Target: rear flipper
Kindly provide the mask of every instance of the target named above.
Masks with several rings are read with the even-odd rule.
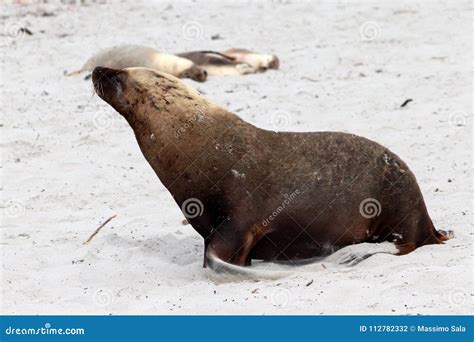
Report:
[[[73,71],[65,74],[65,76],[72,76],[77,75],[83,72],[85,70],[80,69],[80,70]]]
[[[448,231],[442,230],[438,230],[437,233],[437,237],[442,241],[446,241],[455,237],[454,232],[451,230],[446,230]]]
[[[363,243],[351,245],[343,248],[328,256],[326,260],[338,264],[353,266],[373,255],[381,253],[396,255],[404,255],[414,251],[416,248],[428,243],[441,243],[454,237],[453,231],[449,230],[448,231],[440,230],[436,231],[433,226],[434,234],[431,232],[429,241],[425,240],[423,244],[417,244],[412,242],[404,243],[396,243],[387,241],[380,243]]]
[[[236,265],[228,263],[219,258],[211,253],[206,253],[206,265],[216,273],[210,276],[215,280],[220,281],[228,279],[234,280],[236,279],[257,280],[275,280],[283,278],[287,276],[291,275],[291,272],[277,271],[259,271]]]
[[[363,243],[351,245],[343,248],[337,251],[326,258],[326,261],[332,262],[338,264],[350,266],[354,266],[362,261],[375,254],[383,253],[387,254],[396,255],[406,254],[408,252],[404,249],[409,246],[400,245],[390,242],[384,242],[380,243]]]

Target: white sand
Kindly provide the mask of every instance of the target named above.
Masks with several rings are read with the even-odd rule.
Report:
[[[247,6],[241,4],[193,3],[141,5],[130,2],[110,5],[1,5],[2,100],[2,207],[2,313],[7,314],[439,314],[472,314],[473,271],[472,252],[472,88],[471,59],[472,55],[470,3],[443,4],[388,1],[363,5],[352,3],[295,4],[264,2]],[[400,155],[417,175],[431,216],[438,229],[453,229],[457,237],[444,245],[425,246],[406,256],[375,255],[355,267],[309,265],[278,281],[240,281],[214,283],[202,266],[203,242],[191,226],[182,226],[182,213],[144,159],[125,120],[92,92],[91,82],[78,77],[65,77],[62,72],[78,69],[87,58],[101,48],[124,43],[145,44],[167,52],[244,47],[279,55],[282,70],[242,77],[214,78],[203,84],[186,81],[218,103],[260,127],[287,130],[325,130],[348,131],[376,140]],[[87,246],[82,244],[100,223],[113,214],[118,214]],[[25,24],[34,34],[10,37]],[[364,40],[360,31],[367,26],[374,39]],[[253,265],[258,269],[282,269],[281,265]],[[414,99],[405,108],[399,106],[408,98]],[[365,22],[376,22],[372,32]],[[218,33],[223,39],[210,40]]]

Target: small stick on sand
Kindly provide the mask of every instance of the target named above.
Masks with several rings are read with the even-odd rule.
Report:
[[[86,244],[88,243],[93,239],[95,235],[97,235],[100,230],[109,222],[117,216],[118,215],[114,215],[109,218],[96,229],[87,240],[82,244]]]

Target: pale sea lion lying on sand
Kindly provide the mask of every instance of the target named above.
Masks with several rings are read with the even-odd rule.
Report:
[[[130,67],[144,67],[167,73],[179,78],[189,78],[203,83],[207,77],[207,72],[188,59],[171,54],[160,52],[152,48],[136,45],[123,45],[103,50],[90,58],[80,70],[67,74],[72,75],[87,71],[92,71],[96,66],[100,66],[117,69],[122,69]]]

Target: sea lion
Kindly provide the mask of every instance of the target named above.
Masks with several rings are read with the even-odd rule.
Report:
[[[122,45],[103,50],[90,58],[80,70],[67,74],[72,75],[87,71],[92,71],[96,66],[100,66],[118,69],[122,69],[130,67],[145,67],[167,73],[179,78],[189,78],[203,83],[207,77],[207,72],[188,59],[171,54],[160,52],[152,48],[136,45]]]
[[[429,216],[416,178],[405,163],[394,153],[375,142],[352,134],[336,132],[277,132],[260,129],[213,103],[173,76],[150,69],[132,68],[121,70],[98,67],[91,74],[96,93],[127,120],[134,132],[140,149],[162,183],[170,192],[192,226],[204,238],[205,254],[204,265],[218,271],[240,272],[255,259],[270,261],[279,260],[302,260],[327,255],[338,249],[356,244],[373,247],[356,253],[346,253],[343,260],[348,263],[377,253],[406,254],[423,245],[442,243],[450,237],[449,233],[436,230]]]
[[[190,60],[198,66],[206,71],[208,75],[239,75],[252,74],[259,71],[246,63],[238,62],[231,58],[221,53],[212,51],[193,51],[189,52],[178,53],[177,56],[185,58]]]
[[[246,49],[238,48],[232,48],[221,53],[237,62],[245,63],[251,66],[255,69],[262,71],[269,69],[279,69],[279,59],[275,55],[263,54],[256,53]]]

